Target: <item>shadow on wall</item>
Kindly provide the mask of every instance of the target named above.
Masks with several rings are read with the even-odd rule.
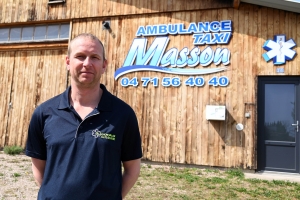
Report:
[[[283,10],[267,7],[241,2],[239,5],[238,9],[234,9],[233,4],[233,0],[210,0],[206,1],[186,0],[149,1],[142,1],[132,0],[128,2],[128,0],[109,0],[107,1],[118,2],[125,5],[133,6],[131,13],[135,14],[139,13],[138,9],[142,9],[141,14],[147,14],[147,10],[154,14],[153,11],[162,12],[171,12],[162,14],[167,15],[173,19],[177,19],[187,23],[195,21],[211,21],[232,20],[232,25],[234,38],[237,38],[237,35],[241,34],[240,37],[244,35],[253,36],[254,43],[257,38],[260,38],[264,40],[273,39],[275,34],[286,34],[287,38],[297,38],[297,31],[290,28],[290,27],[300,22],[297,18],[299,14]],[[193,15],[184,12],[190,10],[198,10],[197,19],[193,19]],[[199,15],[205,18],[199,20]],[[263,46],[262,42],[259,46]],[[175,11],[182,11],[182,12],[177,12]]]
[[[245,134],[244,129],[239,131],[236,128],[237,123],[238,123],[233,117],[227,109],[226,112],[226,119],[225,121],[221,121],[211,120],[209,122],[214,129],[215,132],[219,134],[219,136],[223,141],[226,146],[232,146],[241,147],[245,147]]]
[[[119,2],[117,3],[136,7],[134,9],[138,8],[146,10],[157,11],[157,12],[166,11],[181,11],[190,10],[201,9],[222,8],[232,8],[233,6],[233,0],[208,0],[204,1],[190,0],[175,0],[169,1],[171,0],[159,1],[144,1],[134,0],[130,1],[126,0],[110,0],[108,1]]]

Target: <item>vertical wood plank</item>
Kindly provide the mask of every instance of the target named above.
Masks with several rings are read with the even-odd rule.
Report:
[[[10,136],[10,132],[7,131],[7,126],[8,122],[9,114],[14,105],[10,104],[11,100],[11,92],[14,74],[14,59],[15,53],[13,52],[0,52],[0,74],[1,78],[0,83],[0,89],[1,93],[0,100],[0,116],[2,120],[1,119],[0,126],[0,147],[4,147],[6,144],[6,142]]]
[[[226,121],[223,121],[219,123],[218,131],[217,129],[216,132],[216,133],[218,141],[217,146],[218,144],[218,149],[219,149],[215,156],[217,158],[216,165],[219,165],[224,166],[225,164],[225,147],[226,127]],[[227,87],[219,87],[218,94],[217,102],[221,105],[225,105],[226,109],[227,109],[226,103],[227,93]],[[230,20],[228,17],[228,9],[223,9],[218,11],[218,20],[220,21],[225,19],[226,20]],[[223,75],[230,79],[230,78],[228,75],[229,70],[226,71],[221,74]],[[221,48],[227,48],[231,50],[231,48],[227,45],[221,45]],[[228,118],[228,116],[226,113],[226,118]]]
[[[260,32],[261,32],[260,38],[262,39],[261,42],[263,45],[266,40],[270,39],[268,35],[268,33],[267,20],[264,20],[268,18],[268,8],[262,8],[260,13],[261,19],[260,17],[261,24],[261,28]],[[262,60],[261,58],[261,71],[260,75],[267,75],[267,69],[270,68],[270,66],[271,64],[266,63],[263,58]],[[265,50],[262,51],[265,52]],[[271,67],[271,68],[272,70],[272,66]]]
[[[232,31],[233,29],[231,41],[227,47],[231,52],[231,57],[230,55],[231,60],[230,63],[231,63],[228,67],[226,74],[230,82],[228,86],[226,88],[226,114],[224,144],[224,156],[224,166],[229,167],[227,166],[231,166],[231,147],[232,127],[233,122],[234,124],[233,117],[233,105],[234,101],[233,94],[235,89],[234,86],[235,86],[234,81],[235,81],[234,72],[237,66],[236,65],[237,56],[238,51],[236,48],[237,46],[236,41],[238,34],[238,25],[234,20],[234,13],[237,11],[233,9],[229,9],[227,19],[232,21]]]
[[[250,7],[249,16],[249,39],[248,37],[249,43],[249,49],[248,47],[249,55],[249,63],[250,67],[249,71],[248,84],[250,87],[248,95],[248,98],[246,103],[253,103],[249,105],[245,104],[245,113],[247,112],[251,114],[251,119],[246,117],[245,121],[245,123],[247,130],[246,136],[247,138],[245,142],[245,155],[244,167],[247,168],[253,168],[254,164],[254,159],[253,161],[255,148],[254,142],[255,144],[254,136],[255,138],[255,125],[253,122],[255,117],[255,113],[254,111],[256,99],[255,100],[256,90],[256,85],[255,81],[256,77],[255,77],[257,65],[257,56],[255,56],[255,52],[252,51],[252,49],[261,48],[261,47],[257,42],[257,10],[252,7]]]
[[[295,13],[290,12],[290,20],[289,33],[289,37],[286,38],[286,40],[288,40],[292,38],[295,41],[297,34],[297,17]],[[291,75],[297,74],[297,72],[296,63],[292,61],[287,61],[289,66],[290,66],[291,70],[290,76]],[[298,44],[300,43],[295,43]]]
[[[235,118],[235,122],[234,126],[238,123],[243,123],[244,102],[246,85],[244,77],[248,75],[243,73],[247,72],[241,67],[237,67],[235,76],[237,76],[236,78],[236,82],[233,84],[236,84],[236,93],[234,94],[234,98],[236,98],[236,103],[235,108],[233,112],[236,114]],[[239,24],[238,29],[239,33],[238,38],[238,48],[242,50],[239,54],[238,59],[237,63],[236,61],[237,66],[239,65],[243,65],[246,63],[247,55],[244,54],[249,52],[244,52],[243,49],[247,48],[247,43],[245,40],[244,42],[245,26],[242,25],[245,23],[246,15],[246,8],[247,7],[243,6],[238,14],[238,22]],[[233,135],[231,156],[232,160],[232,164],[235,168],[236,166],[240,167],[242,162],[243,156],[243,149],[240,147],[243,145],[244,133],[243,131],[238,131],[234,128]]]
[[[216,136],[215,127],[218,126],[219,122],[213,121],[214,120],[208,122],[208,160],[207,158],[208,165],[209,165],[213,166],[216,161],[215,158],[215,151],[217,151],[219,150],[214,148],[218,148],[217,143]],[[207,85],[208,90],[207,93],[209,95],[208,99],[209,105],[215,105],[217,104],[216,99],[216,92],[217,88],[214,86],[209,86]],[[213,10],[211,11],[208,17],[209,17],[207,21],[216,21],[217,19],[217,10]],[[210,75],[210,78],[214,76],[218,77],[220,76],[219,73],[218,74]]]
[[[202,98],[202,111],[200,114],[202,117],[202,127],[201,142],[202,140],[201,146],[201,150],[202,164],[205,165],[210,165],[210,156],[212,152],[209,152],[210,143],[209,142],[209,137],[211,136],[209,131],[210,123],[207,119],[206,121],[206,105],[210,105],[210,91],[209,93],[210,88],[207,84],[209,80],[213,75],[204,75],[205,83],[205,87],[201,88],[201,93],[199,98]],[[203,14],[201,18],[203,22],[210,21],[211,19],[211,11],[206,11],[201,13]],[[201,50],[201,53],[205,48],[206,46],[199,46]],[[198,67],[203,68],[201,65]],[[211,139],[210,142],[212,141]]]
[[[197,99],[198,93],[198,89],[200,89],[196,86],[192,87],[186,86],[184,87],[187,87],[187,94],[188,92],[187,99],[187,129],[189,134],[186,140],[187,142],[186,148],[187,154],[186,159],[189,163],[194,164],[198,163],[197,162],[197,143],[198,137],[197,132],[198,132],[197,128],[198,120],[198,97]],[[190,13],[190,22],[195,22],[199,19],[197,19],[197,14],[193,12],[194,13]],[[185,79],[185,80],[188,79],[188,75]],[[191,48],[195,48],[193,47],[190,45]]]

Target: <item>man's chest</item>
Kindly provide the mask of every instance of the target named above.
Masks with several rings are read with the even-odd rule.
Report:
[[[50,146],[53,147],[57,146],[57,147],[72,143],[78,143],[79,146],[81,143],[90,144],[105,145],[117,147],[117,148],[121,147],[122,142],[123,134],[126,128],[124,123],[119,119],[118,121],[116,116],[110,116],[109,113],[97,113],[92,115],[81,121],[74,113],[69,112],[62,115],[54,115],[50,116],[45,120],[45,124],[43,133],[48,147]]]

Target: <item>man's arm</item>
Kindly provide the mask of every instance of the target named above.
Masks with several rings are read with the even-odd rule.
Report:
[[[43,179],[44,173],[46,162],[45,160],[35,159],[37,158],[31,158],[32,162],[32,169],[34,177],[35,180],[39,187],[41,186]]]
[[[122,198],[123,200],[130,190],[134,185],[138,178],[140,173],[140,167],[141,159],[135,159],[137,160],[132,160],[123,162],[123,168],[124,168],[122,184]]]

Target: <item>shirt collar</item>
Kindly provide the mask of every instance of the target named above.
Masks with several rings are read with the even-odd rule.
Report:
[[[100,84],[100,88],[101,88],[103,92],[99,103],[98,104],[97,109],[100,111],[112,111],[112,105],[113,95],[108,91],[107,91],[106,87],[102,84]],[[69,94],[71,89],[71,86],[69,86],[62,94],[60,97],[60,101],[58,107],[58,109],[63,109],[70,108]]]

